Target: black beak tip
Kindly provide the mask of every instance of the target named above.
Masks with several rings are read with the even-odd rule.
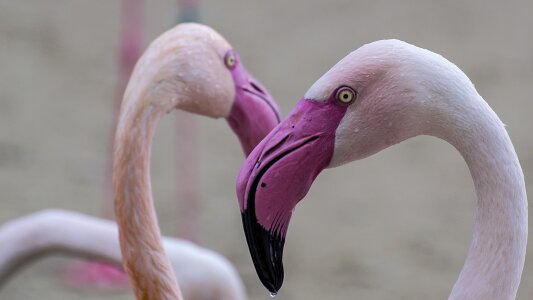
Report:
[[[258,273],[260,279],[262,283],[272,295],[276,295],[281,288],[283,283],[284,275],[283,267],[284,266],[280,265],[281,269],[274,273],[264,272]]]
[[[268,290],[272,294],[277,294],[281,288],[283,284],[284,276],[284,272],[283,265],[281,260],[272,261],[269,259],[262,259],[258,258],[254,260],[254,264],[259,277],[262,283]]]
[[[280,288],[281,288],[281,284],[277,287],[265,285],[263,281],[262,282],[272,296],[273,296],[277,295]]]
[[[284,270],[282,260],[285,238],[280,235],[269,232],[260,225],[255,218],[255,214],[250,214],[249,210],[245,210],[242,214],[244,229],[247,242],[256,271],[263,285],[268,289],[271,294],[277,294],[283,284],[284,276]]]

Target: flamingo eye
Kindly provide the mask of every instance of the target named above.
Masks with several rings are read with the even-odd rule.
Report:
[[[352,89],[349,87],[343,87],[338,90],[336,94],[336,98],[338,102],[345,105],[350,104],[355,100],[356,96],[356,92]]]
[[[232,69],[235,67],[236,63],[236,59],[234,54],[230,51],[225,55],[224,60],[225,64],[228,69]]]

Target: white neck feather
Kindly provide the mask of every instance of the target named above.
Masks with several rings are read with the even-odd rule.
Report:
[[[467,98],[461,97],[441,102],[445,106],[446,116],[436,116],[439,121],[431,134],[450,142],[461,153],[469,168],[475,187],[477,198],[475,205],[472,240],[465,263],[448,299],[515,299],[525,260],[528,227],[527,200],[523,173],[513,146],[503,124],[485,101],[474,91],[466,93]]]

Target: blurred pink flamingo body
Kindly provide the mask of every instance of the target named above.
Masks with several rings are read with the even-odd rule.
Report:
[[[326,167],[333,167],[367,157],[390,146],[417,135],[431,135],[449,142],[460,152],[469,167],[476,190],[477,199],[475,203],[473,235],[465,263],[448,299],[515,299],[525,260],[528,227],[527,200],[523,173],[512,143],[502,123],[496,114],[478,93],[468,77],[456,66],[438,54],[397,40],[387,40],[368,44],[352,52],[321,77],[308,91],[289,116],[268,135],[249,156],[239,174],[237,192],[247,239],[256,269],[264,285],[272,292],[278,292],[283,280],[282,252],[287,229],[294,207],[306,194],[317,175]]]
[[[0,288],[18,270],[29,263],[46,256],[54,254],[65,254],[77,258],[96,259],[111,263],[115,266],[120,267],[122,260],[119,244],[117,225],[112,221],[94,217],[75,212],[55,209],[49,209],[11,220],[0,227],[0,281]],[[192,300],[242,300],[247,299],[244,286],[237,272],[233,266],[227,259],[215,252],[184,240],[168,237],[163,237],[163,246],[179,282],[185,299]]]

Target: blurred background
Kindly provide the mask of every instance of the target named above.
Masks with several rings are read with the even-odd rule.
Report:
[[[470,240],[474,194],[472,181],[465,163],[453,147],[435,138],[417,137],[362,161],[323,172],[295,213],[285,248],[285,283],[277,299],[446,299],[464,261]],[[101,216],[104,209],[106,165],[108,158],[117,82],[121,7],[120,1],[0,0],[0,223],[45,208],[63,208]],[[268,1],[204,0],[200,6],[201,20],[216,29],[238,50],[245,65],[270,91],[277,100],[285,116],[315,80],[349,52],[368,42],[386,38],[398,38],[441,54],[459,66],[472,80],[480,93],[506,124],[521,161],[529,192],[533,191],[533,117],[533,34],[532,1],[442,1],[318,0]],[[251,299],[268,299],[269,295],[257,278],[246,245],[235,195],[235,176],[244,158],[237,140],[224,121],[193,116],[192,134],[196,143],[196,160],[200,218],[196,231],[202,244],[223,254],[235,264],[244,280]],[[57,275],[69,260],[56,257],[42,260],[18,273],[0,292],[0,299],[133,299],[132,292],[110,292],[67,287]],[[181,151],[175,124],[186,113],[174,112],[177,117],[165,117],[157,132],[152,160],[152,179],[160,223],[165,235],[176,235],[178,222],[176,155]],[[145,6],[144,45],[175,24],[178,11],[174,0],[150,0]],[[531,243],[517,299],[531,299],[533,295],[533,247]]]

